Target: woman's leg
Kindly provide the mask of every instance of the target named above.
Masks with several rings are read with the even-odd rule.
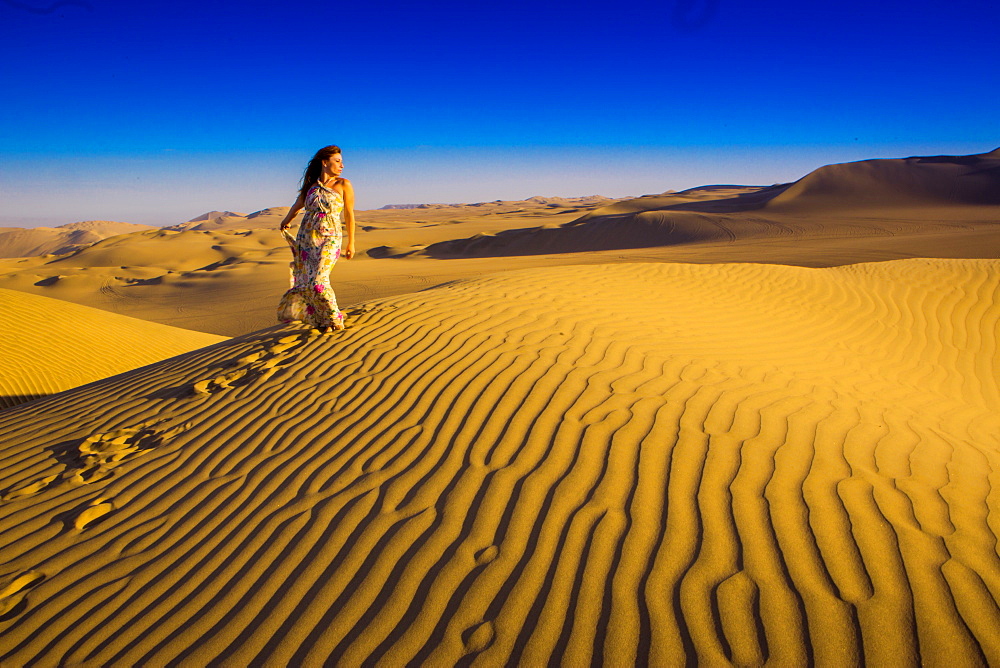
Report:
[[[322,246],[312,288],[314,292],[314,301],[315,307],[318,311],[317,325],[324,328],[344,329],[344,317],[338,306],[335,294],[330,284],[329,276],[333,267],[339,258],[341,250],[341,238],[339,234],[329,238]]]
[[[309,318],[307,292],[306,288],[310,286],[306,260],[308,259],[308,251],[305,247],[301,247],[294,240],[290,243],[293,259],[290,265],[290,274],[289,287],[280,300],[278,308],[278,322],[304,321]],[[283,231],[284,235],[289,238],[288,233]]]

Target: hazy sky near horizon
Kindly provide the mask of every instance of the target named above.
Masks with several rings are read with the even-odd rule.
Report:
[[[0,54],[3,64],[0,112],[0,226],[54,225],[93,219],[174,225],[210,210],[250,211],[292,204],[304,164],[318,147],[340,144],[362,210],[392,203],[467,202],[545,195],[637,195],[712,183],[768,184],[793,180],[824,164],[878,157],[986,152],[1000,146],[1000,44],[995,37],[1000,5],[984,0],[884,2],[737,2],[733,0],[459,3],[212,1],[0,0]]]

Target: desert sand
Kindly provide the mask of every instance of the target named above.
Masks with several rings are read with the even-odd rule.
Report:
[[[976,665],[1000,663],[1000,503],[995,492],[1000,464],[1000,151],[982,155],[874,161],[824,167],[793,184],[766,187],[718,186],[623,200],[537,200],[360,212],[359,259],[337,264],[332,277],[350,328],[330,335],[273,321],[273,308],[287,281],[287,249],[274,229],[238,228],[233,212],[214,212],[192,226],[114,236],[63,256],[3,260],[0,286],[232,338],[0,411],[0,661],[5,665],[590,665],[804,665]],[[256,218],[281,218],[277,206]],[[125,326],[95,318],[107,330]]]
[[[358,257],[338,263],[334,276],[339,301],[348,305],[510,269],[627,262],[754,262],[819,267],[917,257],[999,258],[997,174],[1000,150],[979,156],[877,160],[822,167],[793,184],[766,187],[716,186],[615,201],[601,198],[545,198],[358,212]],[[0,259],[0,287],[30,292],[182,328],[234,337],[272,325],[275,297],[288,283],[288,250],[276,228],[288,206],[248,214],[212,211],[189,223],[109,238],[67,255]]]
[[[0,289],[0,316],[4,325],[0,346],[0,408],[88,383],[224,340],[221,336],[185,330],[18,291]]]
[[[65,254],[84,247],[108,237],[144,230],[154,229],[152,226],[112,221],[82,221],[51,228],[47,227],[25,228],[10,227],[0,228],[0,257],[23,257],[50,254]]]

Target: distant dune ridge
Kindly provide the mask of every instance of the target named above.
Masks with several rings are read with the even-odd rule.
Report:
[[[246,214],[228,211],[211,211],[191,219],[189,222],[194,222],[209,221],[217,218],[232,217],[245,217]]]
[[[903,159],[878,159],[821,167],[796,182],[767,203],[767,208],[792,210],[810,207],[835,208],[883,208],[965,204],[970,205],[1000,205],[1000,148],[988,153],[965,156],[912,157]]]
[[[613,248],[633,248],[711,242],[728,242],[816,233],[834,236],[889,235],[918,222],[926,229],[946,229],[966,220],[997,223],[996,205],[1000,205],[1000,148],[993,152],[968,156],[943,156],[869,160],[821,167],[795,182],[767,187],[735,186],[712,186],[696,188],[674,194],[654,195],[610,204],[559,226],[509,230],[497,234],[447,240],[413,252],[444,258],[458,256],[497,256],[589,251]]]
[[[68,253],[106,238],[117,235],[156,228],[150,226],[123,222],[105,221],[82,221],[59,226],[54,228],[45,227],[29,228],[0,228],[0,257],[27,257],[48,254],[61,254]]]
[[[4,330],[0,342],[0,404],[1,408],[104,378],[224,340],[224,337],[189,331],[123,316],[62,301],[0,288],[0,321]]]
[[[963,156],[921,156],[898,159],[877,159],[823,166],[792,183],[769,186],[704,186],[683,191],[612,200],[598,195],[570,198],[535,196],[519,202],[497,201],[466,204],[389,204],[377,210],[359,212],[360,224],[427,214],[433,221],[485,208],[500,207],[506,214],[517,207],[584,207],[576,219],[538,227],[517,228],[411,247],[397,246],[375,253],[380,258],[419,254],[447,258],[459,256],[481,257],[589,251],[599,249],[633,248],[771,237],[812,232],[802,228],[803,217],[854,219],[841,229],[849,235],[893,232],[857,220],[867,218],[946,223],[955,218],[996,218],[992,208],[1000,204],[1000,147],[992,152]],[[0,257],[25,257],[50,253],[65,254],[110,236],[151,227],[103,221],[90,221],[51,228],[0,228]],[[220,231],[275,228],[290,208],[279,205],[248,214],[229,211],[209,211],[186,222],[164,228],[173,231]]]
[[[913,257],[1000,258],[1000,205],[990,204],[1000,152],[986,154],[868,161],[820,168],[795,183],[766,186],[714,185],[625,199],[536,196],[525,200],[358,211],[357,257],[338,263],[333,277],[341,304],[354,304],[509,269],[617,262],[760,262],[818,267]],[[274,297],[288,287],[289,248],[276,229],[288,206],[265,208],[245,216],[234,211],[210,211],[181,226],[137,232],[100,241],[59,256],[0,259],[0,288],[21,290],[178,327],[228,336],[242,335],[274,323]],[[911,184],[884,200],[893,206],[878,205],[866,192],[882,192],[897,182]],[[932,194],[913,198],[913,184],[925,183]],[[825,192],[842,192],[852,187],[851,197],[830,197]],[[961,194],[944,200],[941,192]]]
[[[246,217],[202,216],[184,226],[152,229],[103,240],[61,256],[0,260],[0,286],[69,301],[174,326],[228,336],[246,333],[274,324],[276,296],[288,287],[290,250],[276,228],[288,207],[263,209]],[[464,267],[433,267],[431,263],[395,263],[374,265],[369,261],[381,254],[386,256],[425,247],[436,241],[481,231],[489,233],[513,227],[572,220],[607,199],[566,198],[564,202],[510,201],[422,210],[415,216],[409,211],[369,211],[359,214],[359,256],[350,262],[340,262],[336,270],[337,291],[344,304],[421,289],[459,276],[476,275],[496,270],[478,263]]]
[[[600,195],[571,198],[536,196],[529,197],[524,202],[540,203],[545,204],[576,204],[602,202],[611,199]],[[481,202],[483,203],[468,204],[450,203],[394,204],[385,205],[378,210],[430,209],[435,208],[449,207],[482,206],[491,203]],[[503,203],[503,200],[497,200],[493,203]]]
[[[194,218],[187,222],[164,227],[163,229],[175,231],[194,230],[199,231],[217,229],[246,229],[253,226],[246,224],[247,214],[228,211],[211,211]]]
[[[942,665],[1000,663],[1000,561],[997,550],[995,477],[1000,473],[999,260],[914,259],[821,269],[759,264],[622,263],[512,271],[367,303],[349,310],[349,331],[325,337],[291,326],[275,326],[0,413],[0,656],[3,665],[249,665],[404,664],[725,665]]]
[[[550,208],[582,214],[572,219],[540,221],[541,225],[480,232],[464,238],[451,236],[425,244],[394,244],[373,251],[373,257],[385,258],[421,255],[443,258],[590,252],[597,250],[658,247],[784,237],[789,235],[882,236],[897,234],[917,222],[926,230],[942,231],[961,223],[995,222],[1000,195],[1000,151],[966,156],[936,156],[868,160],[821,167],[793,183],[770,186],[704,186],[680,192],[612,200],[599,196],[567,198],[535,196],[519,202],[498,201],[469,204],[399,204],[357,213],[364,232],[387,221],[427,223],[477,216],[522,214]],[[76,251],[109,235],[105,230],[74,228],[77,222],[51,240],[52,228],[0,232],[0,258]],[[229,231],[275,228],[289,208],[281,205],[246,214],[229,211],[210,211],[184,223],[164,228],[173,231]]]

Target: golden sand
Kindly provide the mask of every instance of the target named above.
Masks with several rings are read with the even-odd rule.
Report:
[[[350,330],[325,336],[288,326],[271,327],[0,413],[0,544],[0,660],[6,665],[310,665],[364,663],[446,665],[636,664],[773,665],[969,665],[1000,662],[1000,559],[997,554],[1000,403],[998,344],[1000,261],[916,259],[819,269],[759,264],[623,263],[512,271],[365,303],[349,311]]]
[[[0,259],[0,378],[13,398],[71,389],[0,411],[0,665],[593,665],[969,665],[1000,664],[1000,556],[997,551],[1000,455],[1000,150],[989,154],[878,160],[823,167],[794,183],[767,187],[713,186],[627,199],[545,198],[359,212],[358,258],[337,263],[332,278],[350,329],[324,336],[292,325],[273,326],[275,302],[288,283],[288,247],[275,229],[287,206],[245,214],[217,210],[173,228],[145,230],[98,222],[35,232],[0,230],[0,256],[23,254],[30,243],[61,244],[65,254]]]
[[[0,228],[0,258],[38,256],[36,255],[68,253],[90,245],[105,238],[117,235],[152,229],[152,226],[112,221],[81,221],[56,227],[16,228]]]
[[[1000,151],[982,155],[877,160],[822,167],[792,184],[766,187],[712,186],[627,199],[538,197],[525,200],[358,211],[357,258],[338,262],[332,277],[340,304],[349,305],[412,292],[450,281],[515,269],[626,262],[763,263],[818,267],[919,257],[956,258],[1000,258]],[[274,300],[288,286],[288,248],[275,228],[289,207],[274,207],[246,215],[215,211],[172,229],[142,231],[103,240],[66,256],[0,259],[0,287],[25,291],[182,328],[229,336],[245,334],[274,324]]]
[[[3,332],[0,342],[0,404],[1,408],[104,378],[221,341],[224,337],[180,329],[18,291],[0,289],[0,320]]]

